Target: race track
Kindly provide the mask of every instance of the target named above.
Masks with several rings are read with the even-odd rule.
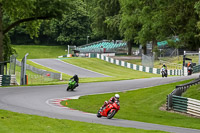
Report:
[[[56,104],[51,102],[54,100],[59,100],[64,98],[68,98],[76,96],[88,95],[102,93],[116,92],[121,91],[132,90],[158,85],[189,79],[196,78],[200,75],[195,74],[195,75],[184,77],[185,76],[178,77],[158,78],[143,79],[129,80],[108,82],[86,83],[80,83],[80,86],[73,92],[66,92],[66,85],[37,86],[23,87],[12,87],[0,88],[0,109],[10,110],[10,111],[36,115],[45,116],[53,118],[64,119],[68,119],[78,121],[82,121],[92,123],[98,123],[107,125],[111,125],[125,127],[130,127],[143,129],[154,130],[159,130],[171,132],[182,133],[199,133],[200,130],[184,128],[167,126],[155,124],[134,121],[118,119],[113,119],[109,120],[105,118],[97,118],[96,115],[75,110],[70,110],[69,108],[56,106]]]
[[[63,73],[73,76],[75,74],[76,74],[80,77],[105,77],[109,77],[109,76],[102,74],[86,69],[70,64],[65,62],[58,59],[29,59],[32,61],[43,66],[50,68]]]

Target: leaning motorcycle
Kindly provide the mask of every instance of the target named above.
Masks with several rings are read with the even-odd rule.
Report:
[[[188,75],[192,75],[192,68],[190,67],[188,67]]]
[[[71,90],[72,92],[76,87],[76,80],[75,82],[72,78],[71,80],[69,80],[68,86],[66,90],[67,91]]]
[[[109,118],[107,119],[111,119],[113,116],[114,118],[114,116],[118,111],[119,109],[120,111],[120,106],[119,101],[115,101],[114,103],[110,103],[104,108],[99,110],[97,114],[98,119],[99,118],[103,116]]]
[[[167,70],[163,68],[162,67],[161,74],[162,72],[162,77],[167,77]]]

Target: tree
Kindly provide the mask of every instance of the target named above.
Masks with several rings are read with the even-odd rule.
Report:
[[[194,4],[199,0],[189,0],[191,1],[183,0],[171,0],[167,1],[155,0],[151,1],[141,0],[136,0],[132,1],[126,0],[121,0],[120,3],[121,4],[122,20],[120,26],[120,30],[124,37],[127,41],[134,40],[134,42],[141,44],[145,47],[148,42],[152,42],[154,48],[157,44],[157,41],[167,40],[174,37],[174,36],[178,36],[180,40],[180,44],[184,44],[185,48],[187,46],[192,49],[191,45],[197,47],[199,39],[195,38],[195,34],[197,34],[197,31],[195,27],[198,19],[194,9]]]
[[[199,45],[200,41],[198,37],[195,36],[198,34],[197,26],[196,25],[199,19],[199,18],[195,10],[195,4],[200,0],[189,0],[191,1],[183,0],[176,0],[168,3],[169,4],[165,7],[166,11],[166,17],[168,17],[169,23],[169,29],[171,29],[171,35],[178,36],[179,40],[179,44],[177,45],[184,45],[184,47],[190,50],[198,50]]]
[[[91,31],[89,26],[88,28],[89,22],[89,17],[87,12],[85,3],[81,0],[77,0],[70,3],[75,6],[74,7],[70,12],[63,14],[63,16],[61,20],[52,19],[51,22],[47,22],[51,25],[44,29],[43,34],[47,35],[53,38],[54,38],[54,40],[61,43],[62,44],[66,44],[77,45],[82,45],[86,43],[86,38],[90,33]]]
[[[200,1],[199,1],[195,3],[195,10],[199,17],[200,17]],[[197,24],[198,34],[195,36],[198,38],[200,38],[200,32],[199,34],[200,26],[200,21],[198,20]],[[197,47],[199,48],[199,44]]]
[[[8,35],[5,35],[3,41],[3,43],[4,47],[3,45],[4,49],[4,54],[3,52],[4,60],[7,61],[8,61],[10,56],[11,55],[15,53],[16,53],[15,48],[14,50],[11,46],[10,37],[9,39]]]
[[[39,25],[41,24],[41,20],[43,20],[55,18],[61,18],[63,13],[64,12],[68,11],[71,6],[69,5],[70,1],[68,0],[27,0],[23,1],[13,0],[0,0],[0,62],[4,60],[3,56],[5,51],[4,52],[3,42],[4,36],[13,28],[21,24],[27,25],[26,26],[26,32],[30,34],[32,36],[37,36],[38,32]],[[4,20],[4,16],[9,16],[10,23],[6,23],[2,20]]]
[[[119,32],[118,28],[119,30],[120,16],[120,7],[119,0],[95,0],[95,6],[93,12],[94,12],[92,16],[92,24],[93,33],[99,36],[106,37],[106,38],[111,40],[114,39],[114,40],[119,39],[121,38]]]
[[[121,10],[121,20],[120,24],[119,29],[121,36],[123,36],[125,41],[127,41],[128,47],[128,54],[131,55],[132,51],[132,47],[135,43],[139,43],[135,41],[135,37],[137,36],[139,31],[140,31],[141,27],[141,25],[138,20],[139,17],[138,10],[136,10],[137,5],[136,1],[122,0],[120,0]]]

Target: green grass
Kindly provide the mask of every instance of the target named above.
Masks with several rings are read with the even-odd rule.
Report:
[[[41,69],[52,72],[57,73],[61,73],[53,69],[51,69],[47,67],[40,65],[29,60],[27,60],[27,64],[28,64],[39,69]],[[64,73],[62,73],[62,76],[63,80],[69,80],[67,79],[71,78],[71,76]]]
[[[104,74],[112,77],[91,78],[80,78],[80,82],[89,82],[106,81],[123,80],[133,79],[146,78],[154,77],[158,77],[161,75],[155,74],[144,72],[142,72],[127,68],[110,63],[107,62],[96,58],[73,58],[69,59],[63,59],[61,60],[71,64],[97,72],[103,74]]]
[[[132,133],[165,133],[161,131],[151,130],[146,130],[130,128],[117,127],[104,125],[91,123],[82,122],[76,121],[56,119],[45,117],[38,116],[34,115],[30,115],[18,113],[10,112],[11,111],[0,110],[0,132],[3,133],[92,133],[96,132],[111,133],[127,133],[125,132]]]
[[[26,75],[28,75],[28,85],[47,85],[62,84],[66,84],[68,83],[68,79],[72,76],[70,76],[66,74],[62,73],[62,81],[61,81],[57,79],[53,79],[46,76],[43,76],[39,74],[37,74],[29,70],[26,70]],[[27,64],[28,64],[35,67],[39,69],[43,69],[44,70],[53,72],[57,73],[61,73],[59,72],[54,70],[40,65],[33,62],[29,60],[27,60]],[[21,71],[21,67],[17,66],[16,65],[16,69],[15,71],[17,82],[20,83]],[[22,60],[17,59],[20,61]]]
[[[26,74],[28,75],[28,85],[40,85],[51,84],[55,84],[59,82],[59,80],[50,78],[46,77],[48,76],[43,76],[35,73],[29,70],[26,70]],[[16,67],[16,79],[18,83],[19,84],[20,84],[21,72],[21,67],[17,66]]]
[[[191,86],[184,94],[183,92],[183,96],[186,97],[194,99],[200,100],[200,85],[199,84],[197,85]]]
[[[80,78],[80,82],[82,83],[87,82],[95,82],[112,81],[123,80],[136,79],[143,78],[158,77],[161,75],[149,73],[143,72],[138,71],[120,66],[95,58],[80,58],[74,57],[72,58],[62,58],[61,60],[71,64],[79,66],[90,70],[104,74],[109,76],[111,77],[101,77],[93,78],[95,77],[89,78]],[[38,84],[64,84],[68,83],[68,80],[73,76],[62,73],[63,80],[62,81],[54,80],[54,82],[40,82],[44,80],[38,80]],[[27,64],[28,64],[37,68],[40,69],[57,73],[61,73],[57,71],[43,66],[33,62],[29,60],[27,60]],[[39,75],[29,72],[27,69],[27,75],[33,77],[35,77],[31,75]],[[19,73],[21,71],[20,67],[19,69],[15,70]],[[31,85],[32,83],[33,82],[28,83]],[[36,84],[37,84],[37,82],[33,83]],[[17,59],[20,61],[22,60]],[[16,74],[19,75],[21,74]]]
[[[164,110],[163,111],[159,109],[160,107],[165,106],[166,100],[166,96],[174,90],[176,85],[182,84],[190,81],[188,80],[189,81],[185,81],[174,83],[163,85],[147,88],[131,91],[124,92],[120,92],[120,104],[121,106],[119,111],[115,116],[115,118],[123,119],[132,120],[151,123],[174,126],[190,128],[200,129],[200,119],[194,118],[188,116],[180,115],[182,114],[168,112]],[[108,94],[103,94],[95,95],[83,96],[78,100],[69,100],[67,101],[68,105],[67,106],[71,108],[72,108],[86,112],[95,113],[97,113],[98,109],[101,107],[105,100],[109,100],[110,97],[114,96],[114,93],[110,93]],[[65,105],[66,100],[65,102],[64,100],[61,104]]]
[[[17,52],[17,59],[21,59],[26,55],[24,54],[28,53],[30,54],[26,57],[29,59],[48,58],[57,58],[57,57],[62,55],[66,55],[68,53],[64,50],[67,49],[67,46],[51,46],[35,45],[12,45],[12,46]]]

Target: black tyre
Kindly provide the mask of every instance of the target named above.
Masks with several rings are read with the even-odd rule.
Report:
[[[107,118],[110,119],[113,117],[114,117],[114,116],[116,112],[116,110],[112,110],[114,111],[108,113]]]
[[[164,77],[164,74],[162,72],[162,77]]]
[[[188,73],[188,75],[192,75],[192,71],[190,70]]]
[[[100,113],[100,109],[97,113],[97,117],[99,118],[102,117]]]

